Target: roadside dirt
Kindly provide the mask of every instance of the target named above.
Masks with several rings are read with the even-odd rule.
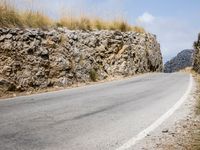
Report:
[[[107,78],[107,79],[94,82],[81,83],[73,84],[72,86],[56,87],[52,87],[41,89],[34,89],[27,91],[21,92],[13,91],[15,92],[3,91],[0,90],[0,100],[2,99],[11,98],[19,96],[25,96],[35,94],[50,92],[62,90],[75,88],[79,87],[83,87],[89,85],[99,84],[107,82],[118,81],[126,79],[128,79],[142,75],[144,74],[137,74],[133,76],[121,77],[123,76],[118,76]],[[151,73],[144,73],[147,74],[153,74],[153,72]]]
[[[140,150],[200,150],[200,75],[196,74],[197,73],[192,72],[195,82],[195,88],[192,95],[186,103],[178,111],[176,115],[172,120],[170,124],[166,123],[161,127],[144,139],[143,142],[138,143],[134,149]],[[190,72],[192,71],[186,70],[186,72]]]

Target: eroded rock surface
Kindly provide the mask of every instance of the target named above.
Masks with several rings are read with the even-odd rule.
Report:
[[[0,28],[0,88],[6,90],[14,90],[23,91],[40,88],[44,88],[54,86],[68,86],[80,82],[88,82],[92,80],[102,80],[109,77],[122,76],[131,76],[139,73],[154,72],[159,72],[163,70],[162,58],[160,50],[160,46],[157,42],[155,36],[148,33],[123,32],[115,31],[71,31],[63,28],[44,31],[37,29],[4,29]],[[13,88],[5,88],[6,84]]]
[[[194,59],[193,68],[196,72],[200,73],[200,33],[196,42],[194,42],[195,53],[194,54]]]

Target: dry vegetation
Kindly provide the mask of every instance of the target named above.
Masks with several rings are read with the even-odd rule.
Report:
[[[109,21],[106,21],[102,19],[98,19],[87,17],[72,17],[64,16],[57,22],[56,26],[68,27],[70,29],[74,29],[89,30],[93,29],[104,30],[102,29],[109,30],[119,30],[124,32],[129,31],[133,31],[142,33],[146,31],[141,27],[135,26],[133,26],[129,25],[126,21],[122,19]]]
[[[25,11],[20,11],[13,6],[9,4],[4,1],[5,2],[0,2],[0,27],[21,27],[19,28],[26,27],[32,27],[34,28],[41,27],[39,28],[51,26],[53,22],[52,21],[49,17],[37,11],[33,11],[29,10]]]
[[[106,21],[102,19],[97,19],[90,17],[74,17],[65,15],[60,18],[61,19],[55,20],[54,20],[49,17],[43,13],[42,13],[38,11],[28,10],[20,11],[14,6],[4,1],[0,3],[0,27],[18,27],[22,28],[27,27],[35,28],[58,27],[66,27],[72,30],[74,29],[87,30],[97,29],[98,30],[106,29],[107,30],[117,30],[125,32],[126,31],[133,31],[142,33],[146,31],[141,27],[129,25],[125,20],[121,19],[109,21]]]

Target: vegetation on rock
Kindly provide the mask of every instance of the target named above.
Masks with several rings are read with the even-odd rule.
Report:
[[[1,1],[3,2],[0,2],[0,27],[18,27],[22,28],[26,27],[37,28],[61,27],[67,27],[68,29],[75,30],[95,30],[93,29],[100,30],[118,30],[123,32],[130,31],[138,32],[142,33],[146,31],[142,28],[142,27],[129,25],[124,19],[115,19],[111,21],[107,21],[103,19],[97,18],[87,17],[89,16],[79,17],[69,16],[65,15],[61,17],[57,20],[54,20],[40,11],[28,10],[21,11],[14,6],[13,6],[9,3],[5,1]]]

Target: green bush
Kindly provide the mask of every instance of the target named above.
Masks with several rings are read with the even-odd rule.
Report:
[[[98,77],[97,71],[95,69],[91,69],[89,72],[90,78],[93,82],[96,82]]]

